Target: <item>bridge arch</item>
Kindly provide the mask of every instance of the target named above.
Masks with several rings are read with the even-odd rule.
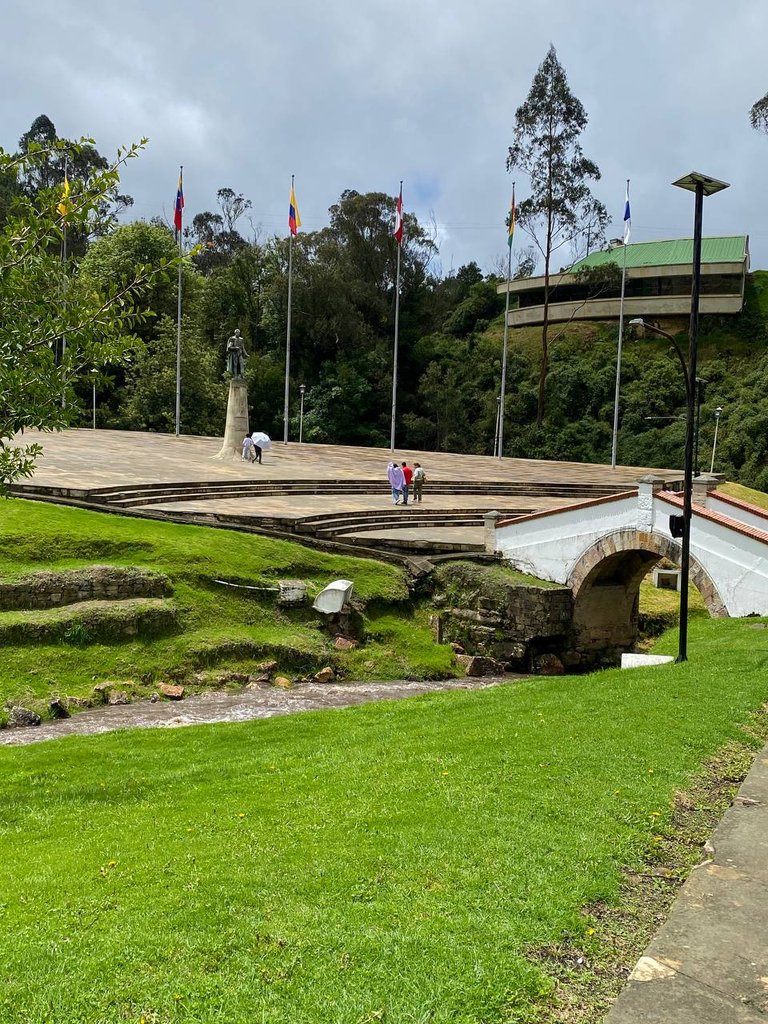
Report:
[[[632,529],[622,529],[608,534],[590,546],[579,558],[572,570],[567,581],[574,598],[573,622],[579,648],[584,650],[609,648],[630,649],[637,639],[639,590],[640,584],[654,564],[664,557],[680,565],[682,546],[664,535]],[[699,562],[691,556],[690,563],[690,579],[700,592],[711,617],[727,617],[726,608],[710,576]]]

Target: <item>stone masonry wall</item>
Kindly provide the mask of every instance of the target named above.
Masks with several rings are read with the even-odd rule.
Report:
[[[162,574],[151,570],[110,566],[92,566],[85,569],[35,573],[13,582],[0,583],[0,611],[41,609],[62,606],[79,602],[95,600],[106,600],[113,601],[132,598],[164,597],[170,595],[172,591],[168,578]]]
[[[516,582],[500,583],[497,577],[484,585],[481,575],[473,573],[471,578],[457,582],[455,569],[451,578],[439,581],[448,583],[445,594],[436,594],[432,601],[439,610],[432,622],[441,640],[460,644],[467,653],[492,658],[513,671],[538,671],[543,657],[554,655],[566,667],[576,667],[581,659],[572,646],[573,599],[569,587],[539,587]]]

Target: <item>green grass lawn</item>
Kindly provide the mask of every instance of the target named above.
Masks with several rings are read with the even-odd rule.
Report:
[[[0,751],[0,1019],[5,1024],[254,1024],[374,1024],[512,1024],[548,1020],[552,983],[529,953],[566,939],[599,957],[603,923],[583,912],[591,903],[617,900],[622,865],[639,865],[669,827],[674,794],[723,745],[743,735],[739,728],[768,697],[768,635],[759,620],[692,620],[688,664],[627,672],[611,670],[580,677],[542,678],[482,691],[452,693],[237,725],[119,733]],[[676,637],[666,633],[655,649],[674,652]]]
[[[42,711],[51,693],[86,697],[97,683],[113,679],[129,692],[149,694],[162,679],[186,679],[201,669],[252,670],[255,658],[271,658],[288,674],[314,671],[328,663],[345,672],[352,669],[378,677],[445,678],[457,672],[450,648],[432,643],[427,608],[410,602],[404,572],[397,567],[368,559],[333,556],[292,543],[229,531],[135,519],[14,499],[0,502],[0,580],[11,581],[36,571],[80,568],[98,563],[152,568],[169,576],[179,611],[179,629],[165,636],[103,643],[74,641],[45,644],[4,643],[0,669],[0,709],[9,700],[30,704]],[[332,650],[332,636],[320,630],[318,616],[309,609],[281,611],[275,607],[275,594],[254,595],[230,590],[213,582],[221,579],[268,587],[282,578],[303,578],[313,595],[335,578],[352,579],[357,596],[367,603],[366,615],[374,626],[372,639],[353,657]],[[390,617],[390,628],[377,629],[375,623]]]

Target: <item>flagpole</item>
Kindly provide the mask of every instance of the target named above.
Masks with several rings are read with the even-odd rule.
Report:
[[[625,220],[625,230],[623,250],[623,257],[618,340],[615,389],[614,414],[612,440],[611,468],[615,470],[617,463],[617,453],[619,410],[621,367],[623,336],[623,325],[625,290],[627,244],[629,240],[627,236],[626,219]],[[627,179],[626,186],[627,203],[628,203],[630,179]]]
[[[67,259],[67,218],[64,214],[63,221],[62,254],[62,265],[65,266]],[[61,346],[61,357],[63,381],[65,381],[64,358],[66,350],[66,335],[62,333]],[[64,175],[65,187],[68,180],[68,155],[65,154]],[[61,400],[61,406],[64,410],[66,402],[66,385],[64,384]],[[64,285],[66,288],[66,275],[64,278]]]
[[[175,436],[180,437],[180,402],[181,380],[181,335],[182,313],[182,258],[183,254],[182,227],[179,226],[178,233],[179,259],[177,289],[177,328],[176,351],[176,385],[175,408]],[[179,180],[183,193],[183,165],[180,165],[180,173]],[[180,225],[183,224],[183,206],[179,211],[179,217]]]
[[[398,356],[399,332],[400,277],[401,267],[401,239],[399,239],[397,249],[396,280],[395,313],[393,365],[392,396],[391,421],[390,450],[395,451],[395,433],[397,390]],[[402,179],[400,185],[400,204],[402,201]]]
[[[500,398],[500,405],[498,415],[498,431],[496,449],[497,458],[503,458],[503,444],[504,422],[508,341],[508,318],[510,298],[511,265],[514,225],[511,220],[508,244],[507,284],[505,306],[503,342],[502,368]],[[514,219],[515,213],[515,184],[513,181],[512,202],[510,213],[510,218]]]
[[[287,320],[286,351],[284,394],[284,444],[288,444],[289,422],[289,396],[290,374],[291,340],[292,287],[292,257],[293,231],[289,229],[289,253],[288,276],[288,297]],[[294,184],[295,176],[291,175],[291,196],[294,197]]]

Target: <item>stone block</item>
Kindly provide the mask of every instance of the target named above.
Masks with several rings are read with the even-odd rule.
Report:
[[[493,676],[502,674],[504,670],[502,665],[494,659],[482,656],[462,655],[457,655],[457,662],[464,668],[466,677],[474,677]]]
[[[337,650],[351,650],[359,646],[359,641],[339,635],[334,639],[334,648]]]
[[[171,700],[179,700],[183,699],[185,692],[185,688],[183,685],[167,683],[161,683],[158,688],[160,694]]]
[[[545,653],[534,658],[533,663],[533,670],[536,674],[549,675],[560,675],[564,674],[565,670],[563,663],[557,655],[550,653]]]
[[[51,700],[48,705],[49,711],[54,718],[61,719],[70,717],[70,713],[66,701],[61,698],[57,697]]]
[[[272,682],[273,686],[283,689],[291,689],[293,685],[292,681],[288,677],[284,676],[276,676]]]
[[[8,720],[9,727],[26,727],[39,726],[41,723],[41,718],[37,713],[29,709],[19,706],[15,706],[10,709]]]
[[[313,678],[315,682],[323,684],[330,683],[334,681],[336,677],[334,671],[330,666],[326,666],[315,674]]]
[[[107,704],[110,706],[118,706],[127,705],[131,703],[129,696],[125,691],[114,690],[109,692],[107,699]]]

